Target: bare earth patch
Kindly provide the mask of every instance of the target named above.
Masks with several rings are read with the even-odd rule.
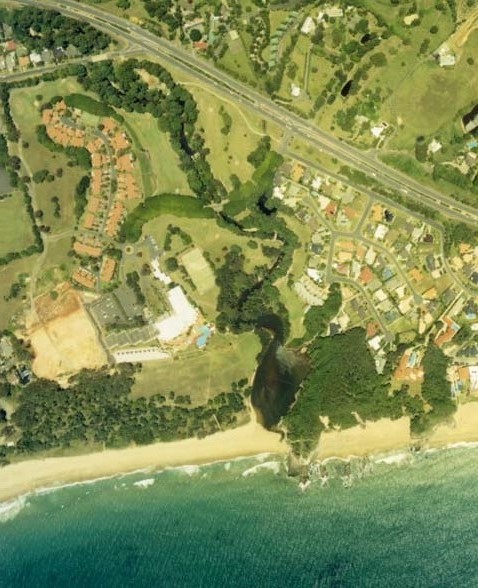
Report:
[[[33,371],[39,377],[51,379],[56,379],[76,373],[83,369],[95,369],[107,364],[107,356],[97,337],[97,333],[78,293],[67,284],[57,287],[58,297],[54,300],[49,293],[39,297],[34,301],[35,311],[30,319],[28,333],[35,356],[33,364]]]

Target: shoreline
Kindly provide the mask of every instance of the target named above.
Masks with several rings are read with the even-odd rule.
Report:
[[[284,456],[290,451],[285,442],[280,442],[280,434],[267,431],[253,419],[248,424],[200,439],[194,438],[169,442],[160,442],[144,446],[135,446],[122,449],[107,449],[99,452],[65,457],[49,457],[41,459],[30,459],[8,465],[0,469],[0,503],[7,502],[19,497],[41,490],[94,481],[156,469],[162,469],[192,465],[202,465],[210,463],[257,456],[263,454],[275,454]]]
[[[16,499],[20,500],[32,494],[53,491],[66,486],[84,484],[126,475],[186,466],[201,465],[268,455],[287,456],[291,450],[278,433],[267,431],[253,419],[245,425],[199,439],[195,438],[120,449],[109,449],[99,452],[74,456],[31,459],[8,465],[0,470],[0,503],[10,503]],[[347,459],[366,456],[394,463],[398,454],[408,453],[415,440],[410,437],[408,417],[393,421],[383,419],[342,431],[323,432],[314,460]],[[432,451],[442,449],[478,446],[478,402],[472,402],[458,407],[451,425],[440,425],[422,441],[421,451]]]

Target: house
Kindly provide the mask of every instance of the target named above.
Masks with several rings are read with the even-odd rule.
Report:
[[[52,63],[54,59],[52,51],[51,51],[48,49],[44,49],[41,53],[41,57],[44,64],[47,65]]]
[[[427,150],[428,154],[434,154],[441,150],[442,148],[442,144],[435,139],[433,139],[428,145]]]
[[[293,83],[291,85],[291,95],[294,97],[300,97],[301,93],[301,87]]]
[[[193,43],[194,47],[196,50],[201,51],[207,50],[207,49],[209,45],[207,41],[203,41],[201,40]]]
[[[379,224],[376,229],[374,234],[374,238],[377,240],[383,240],[389,231],[389,229],[386,225],[380,224]]]
[[[20,57],[19,57],[18,61],[20,69],[27,69],[31,64],[30,59],[28,55]]]
[[[325,8],[324,10],[324,14],[329,18],[339,18],[343,17],[344,13],[343,9],[339,8],[340,7],[332,6],[334,7]]]
[[[13,52],[6,54],[5,61],[7,70],[11,72],[15,69],[16,63],[17,61],[16,54]]]
[[[379,350],[381,346],[381,342],[383,337],[381,335],[377,335],[372,338],[373,339],[368,340],[368,345],[375,351],[379,351]]]
[[[446,53],[448,54],[440,54],[438,58],[439,63],[440,67],[451,67],[455,65],[456,63],[456,56],[450,53]]]
[[[456,323],[449,317],[445,317],[442,321],[444,324],[444,326],[439,333],[435,339],[435,343],[438,347],[442,347],[451,341],[459,330],[460,330],[460,326]]]
[[[72,276],[73,280],[80,285],[85,287],[89,289],[93,289],[96,285],[96,276],[90,271],[84,268],[78,268]]]
[[[31,380],[31,373],[29,369],[28,370],[25,366],[21,366],[16,370],[19,378],[20,382],[23,386],[25,386],[29,384]]]
[[[314,21],[312,17],[308,16],[307,16],[300,30],[301,33],[307,35],[312,34],[316,31],[316,26]]]
[[[73,244],[73,249],[78,255],[94,257],[96,258],[101,256],[102,250],[100,247],[89,245],[79,241],[75,241],[74,246]]]
[[[116,267],[116,262],[112,257],[105,256],[102,265],[100,273],[100,281],[106,283],[110,282],[112,280]]]
[[[38,52],[34,51],[29,55],[31,63],[34,65],[39,65],[43,63],[41,55]]]
[[[370,284],[373,280],[375,276],[371,269],[368,267],[364,267],[361,271],[359,276],[359,280],[365,285],[366,285]]]
[[[69,44],[65,51],[65,54],[68,59],[72,59],[76,58],[80,56],[80,52],[79,51],[75,45]]]
[[[463,116],[462,121],[463,127],[465,133],[469,133],[475,130],[478,126],[478,106],[475,106],[471,111]]]

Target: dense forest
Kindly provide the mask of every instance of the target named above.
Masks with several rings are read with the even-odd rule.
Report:
[[[125,364],[118,372],[112,375],[106,371],[82,371],[70,387],[63,389],[55,382],[39,379],[19,391],[14,399],[18,406],[12,416],[11,423],[15,429],[11,435],[20,435],[15,451],[22,453],[46,450],[58,447],[66,448],[75,443],[102,443],[110,447],[126,445],[131,443],[144,444],[157,440],[167,441],[196,436],[200,437],[234,425],[238,416],[245,410],[244,397],[237,385],[234,391],[227,391],[211,399],[204,405],[193,407],[189,405],[187,397],[178,396],[175,404],[166,402],[166,398],[158,394],[148,398],[132,399],[129,393],[133,384],[134,368]],[[184,400],[184,406],[176,405]]]
[[[24,7],[17,10],[0,9],[0,21],[9,24],[13,30],[13,37],[22,43],[30,50],[56,49],[60,47],[64,48],[73,43],[81,54],[88,54],[102,51],[107,49],[112,41],[110,37],[105,33],[84,22],[66,17],[57,12],[29,7]]]
[[[404,349],[399,349],[394,353],[389,353],[383,374],[377,374],[374,361],[367,345],[363,329],[357,328],[332,337],[316,337],[310,345],[309,354],[312,370],[303,383],[296,402],[283,422],[287,429],[289,441],[297,454],[308,455],[316,446],[325,425],[320,417],[328,417],[330,426],[345,428],[356,426],[358,422],[355,413],[363,420],[375,420],[386,417],[394,419],[409,415],[411,433],[415,435],[422,434],[438,423],[444,421],[454,413],[456,406],[450,395],[450,385],[446,377],[448,359],[439,348],[432,344],[428,346],[423,359],[424,377],[420,395],[410,396],[407,385],[391,393],[390,378]]]
[[[389,396],[388,377],[377,373],[374,360],[367,346],[363,329],[357,328],[333,337],[317,337],[310,346],[309,353],[312,368],[310,374],[303,383],[296,402],[284,420],[288,433],[289,441],[297,454],[307,455],[314,449],[325,426],[320,417],[328,417],[330,426],[348,428],[359,424],[353,413],[357,412],[362,420],[374,420],[384,417],[399,418],[403,413],[400,396]]]

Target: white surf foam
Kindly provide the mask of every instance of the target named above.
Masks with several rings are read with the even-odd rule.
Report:
[[[281,469],[281,463],[277,461],[270,461],[268,462],[264,462],[245,470],[242,474],[243,477],[247,477],[251,475],[254,475],[260,471],[265,470],[272,471],[276,475],[280,473]]]
[[[151,486],[155,483],[155,479],[153,478],[150,478],[142,480],[133,483],[134,486],[145,489]]]
[[[28,504],[26,496],[21,496],[17,498],[8,502],[0,503],[0,523],[6,522],[16,517]]]

